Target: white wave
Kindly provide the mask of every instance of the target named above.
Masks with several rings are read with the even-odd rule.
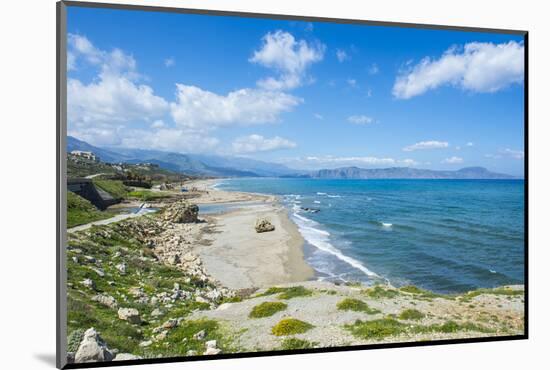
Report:
[[[322,202],[315,200],[314,202],[315,204],[319,204]]]
[[[341,198],[341,196],[339,195],[327,195],[327,197],[332,198]]]
[[[496,271],[494,270],[489,269],[490,273],[496,274]]]
[[[317,192],[317,195],[327,195],[327,193],[321,192]]]
[[[389,228],[393,226],[393,224],[391,223],[387,223],[381,222],[381,225],[384,227]]]
[[[368,276],[373,277],[378,277],[380,276],[370,270],[358,261],[355,259],[344,254],[330,243],[329,238],[330,234],[326,231],[315,228],[318,223],[296,213],[295,213],[293,215],[300,231],[305,240],[312,245],[321,250],[334,256],[342,261],[359,270]]]

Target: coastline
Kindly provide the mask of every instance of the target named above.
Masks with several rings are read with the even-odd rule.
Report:
[[[195,188],[200,196],[191,200],[199,205],[236,203],[234,208],[215,215],[201,215],[209,224],[202,236],[203,244],[196,252],[203,262],[205,268],[211,276],[227,287],[233,289],[262,288],[274,285],[306,281],[314,277],[314,269],[305,262],[303,248],[305,241],[297,227],[290,219],[285,208],[280,204],[275,196],[251,193],[218,190],[212,187],[221,180],[199,180],[186,183],[187,187]],[[254,229],[255,221],[260,218],[266,218],[275,226],[275,230],[267,233],[257,233]]]

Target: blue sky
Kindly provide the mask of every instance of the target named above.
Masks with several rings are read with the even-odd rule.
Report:
[[[352,165],[368,168],[399,166],[438,169],[456,169],[469,166],[483,166],[495,171],[523,175],[523,42],[520,36],[480,33],[290,21],[70,7],[68,13],[68,133],[98,146],[128,147],[243,156],[284,163],[293,168],[331,168]]]

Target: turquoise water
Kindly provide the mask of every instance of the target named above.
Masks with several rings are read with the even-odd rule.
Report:
[[[302,179],[246,178],[223,180],[216,186],[221,189],[245,191],[278,195],[289,211],[290,217],[298,226],[306,241],[305,252],[307,262],[316,270],[318,279],[364,282],[387,281],[397,286],[412,284],[438,292],[459,292],[482,287],[491,287],[508,284],[523,283],[524,271],[524,180],[336,180]]]

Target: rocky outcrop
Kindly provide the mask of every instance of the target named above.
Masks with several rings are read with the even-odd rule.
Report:
[[[127,321],[133,324],[140,324],[141,322],[141,318],[138,310],[133,308],[120,308],[118,311],[118,315],[119,319]]]
[[[97,296],[92,297],[92,300],[97,302],[105,306],[113,309],[117,309],[118,305],[116,300],[114,297],[107,295],[101,294],[95,295]]]
[[[162,212],[162,217],[165,221],[169,221],[175,223],[194,223],[198,221],[198,216],[199,208],[196,204],[191,204],[185,201],[178,201],[165,208]]]
[[[114,359],[115,355],[111,350],[109,350],[106,344],[94,328],[90,328],[85,332],[74,358],[75,363],[98,362],[110,361]]]
[[[256,221],[255,228],[256,232],[259,233],[274,231],[275,230],[275,226],[272,224],[266,219],[259,219]]]
[[[127,353],[119,353],[121,354],[117,354],[113,361],[121,361],[134,360],[143,359],[139,356]]]

